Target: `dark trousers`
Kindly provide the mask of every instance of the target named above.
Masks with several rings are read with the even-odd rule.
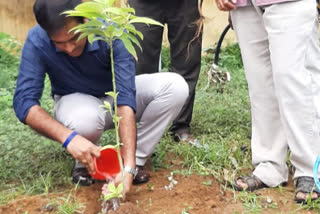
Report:
[[[134,8],[137,16],[142,16],[151,18],[160,22],[168,25],[168,39],[170,44],[171,64],[171,72],[175,72],[183,76],[189,86],[189,96],[182,110],[174,121],[170,131],[179,133],[190,132],[190,123],[192,118],[192,114],[195,95],[195,90],[200,71],[201,61],[201,51],[202,33],[199,38],[192,42],[188,51],[188,44],[195,36],[197,29],[196,21],[200,18],[198,10],[198,0],[161,0],[157,1],[147,0],[128,0],[130,6]],[[152,25],[148,26],[146,25],[138,24],[134,27],[144,35],[144,39],[141,41],[142,53],[139,48],[137,51],[138,61],[136,65],[136,75],[142,74],[159,72],[159,59],[161,50],[163,34],[163,28],[158,26]]]

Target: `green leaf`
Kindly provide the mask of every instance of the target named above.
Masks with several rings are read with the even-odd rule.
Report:
[[[115,198],[119,196],[117,193],[110,193],[104,197],[105,202],[106,201],[112,198]]]
[[[124,187],[123,183],[120,183],[117,187],[117,193],[121,194],[123,191]]]
[[[124,12],[121,8],[113,7],[108,7],[110,8],[106,8],[102,11],[105,13],[111,13],[117,15],[124,15],[122,16],[126,15],[125,10]]]
[[[136,17],[132,19],[128,22],[132,24],[133,23],[141,23],[149,25],[149,24],[161,26],[164,27],[162,26],[164,25],[159,22],[149,18],[145,17]]]
[[[143,39],[143,34],[139,31],[137,31],[134,25],[127,23],[129,24],[127,24],[124,26],[125,30],[126,30],[131,33],[139,36],[142,41]]]
[[[106,112],[113,112],[111,111],[112,107],[111,109],[111,104],[109,102],[105,101],[104,100],[104,105],[103,106],[106,110]]]
[[[115,193],[116,192],[116,188],[114,184],[113,183],[109,183],[108,185],[108,189],[110,193]]]
[[[94,2],[85,2],[80,4],[74,9],[77,11],[89,13],[96,13],[101,14],[103,11],[102,5],[98,3]]]
[[[133,8],[128,7],[126,8],[121,8],[121,10],[127,13],[131,14],[135,14],[135,9]]]
[[[77,41],[79,41],[88,36],[90,34],[86,33],[80,33],[82,34],[78,37]]]
[[[110,92],[106,92],[105,94],[112,97],[112,98],[116,99],[116,98],[118,95],[119,94],[112,91]]]
[[[114,30],[113,36],[114,34],[114,37],[121,37],[124,32],[122,29],[116,28]]]
[[[135,49],[132,44],[131,40],[128,39],[124,37],[122,37],[118,38],[122,41],[125,47],[131,55],[132,55],[136,58],[137,58]]]
[[[121,119],[122,118],[116,115],[113,115],[113,121],[116,125],[117,122],[117,125],[120,121]]]
[[[110,7],[114,5],[115,0],[95,0],[93,1],[98,2],[106,7]]]
[[[80,25],[83,27],[94,27],[102,29],[106,28],[105,23],[101,21],[95,20],[89,20],[84,23]]]
[[[76,11],[68,10],[70,11],[66,11],[60,14],[66,14],[67,16],[76,17],[84,17],[89,19],[93,19],[91,20],[98,18],[104,19],[106,15],[102,14],[90,12],[86,12]]]
[[[105,37],[105,32],[103,30],[96,28],[81,28],[80,24],[79,26],[77,26],[71,29],[70,31],[74,31],[74,33],[80,33],[84,32],[88,34],[88,35],[92,34],[94,35],[98,35],[104,37]]]
[[[123,36],[128,38],[129,39],[134,43],[140,48],[141,51],[142,49],[142,48],[139,41],[138,40],[134,35],[127,33],[123,35]]]
[[[108,43],[107,41],[109,41],[104,38],[98,37],[94,37],[93,41],[92,42],[100,40],[104,41]]]
[[[95,36],[94,34],[90,34],[89,36],[88,34],[88,40],[91,45],[93,42],[93,40]]]

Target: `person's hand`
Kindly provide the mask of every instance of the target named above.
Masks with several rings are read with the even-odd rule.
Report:
[[[88,170],[90,173],[95,174],[95,170],[93,162],[93,156],[94,156],[99,159],[100,155],[100,147],[97,146],[85,138],[79,135],[76,135],[72,140],[67,147],[67,151],[76,159],[80,161]]]
[[[124,175],[124,179],[122,179],[122,175],[121,171],[120,174],[119,172],[115,179],[115,184],[116,186],[124,181],[124,194],[128,193],[130,190],[132,186],[133,179],[133,175],[129,173],[124,171],[123,173]]]
[[[132,185],[133,177],[133,175],[127,172],[124,172],[124,179],[122,179],[122,174],[121,172],[116,175],[114,182],[113,180],[108,183],[107,183],[102,186],[102,194],[105,195],[109,195],[108,184],[113,183],[114,183],[116,187],[121,183],[124,182],[124,186],[123,193],[124,197],[130,190]]]
[[[236,8],[235,4],[236,2],[236,0],[232,0],[232,2],[231,2],[228,0],[216,0],[216,4],[219,10],[224,11],[228,11],[237,9]]]

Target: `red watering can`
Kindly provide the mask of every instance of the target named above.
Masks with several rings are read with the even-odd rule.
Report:
[[[94,166],[96,171],[95,174],[91,174],[91,176],[95,179],[100,180],[104,180],[109,179],[109,178],[114,176],[120,172],[120,166],[118,158],[116,149],[109,145],[102,148],[101,147],[100,154],[100,158],[93,157]]]

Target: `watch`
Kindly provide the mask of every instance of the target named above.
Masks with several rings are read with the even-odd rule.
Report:
[[[133,175],[133,178],[135,178],[138,172],[137,168],[135,169],[132,168],[128,166],[124,166],[124,171],[129,173]]]

